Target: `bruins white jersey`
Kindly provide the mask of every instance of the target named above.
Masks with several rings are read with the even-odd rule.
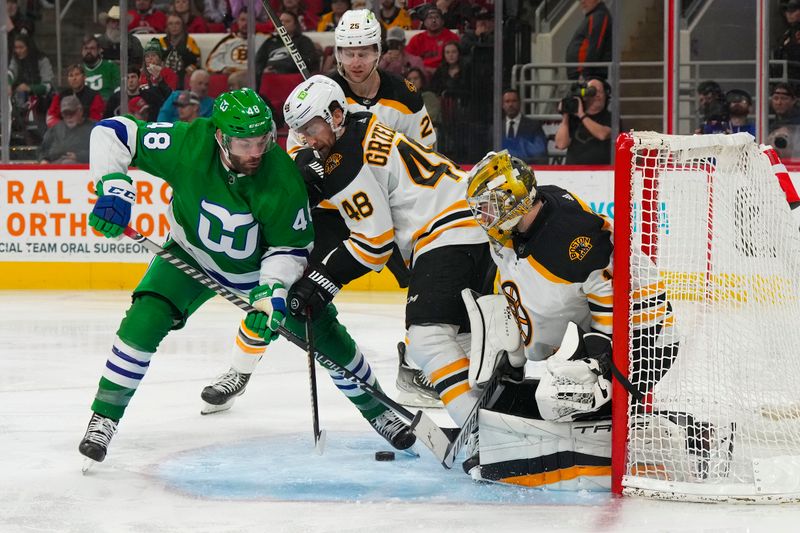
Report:
[[[338,210],[350,230],[350,237],[332,255],[345,249],[360,266],[350,263],[348,279],[369,269],[379,271],[388,260],[394,243],[398,245],[406,262],[412,266],[416,258],[431,250],[448,245],[486,243],[486,233],[478,226],[465,200],[467,175],[450,160],[383,124],[372,113],[358,113],[351,116],[345,132],[332,148],[325,162],[324,199],[319,207]],[[331,255],[325,263],[331,264]],[[338,257],[340,266],[344,257]]]
[[[338,72],[328,75],[341,86],[347,99],[349,113],[368,111],[376,115],[378,121],[401,133],[423,145],[430,148],[434,147],[437,139],[429,114],[419,93],[412,83],[404,79],[379,70],[380,80],[379,90],[374,98],[362,98],[354,93],[345,79]],[[287,151],[292,155],[303,146],[302,139],[290,128],[287,143]]]
[[[498,283],[519,323],[528,360],[543,360],[553,354],[560,344],[569,321],[574,321],[585,331],[595,330],[611,336],[613,319],[612,256],[613,247],[611,222],[595,213],[577,197],[560,187],[544,185],[536,190],[545,203],[531,226],[524,234],[516,236],[501,249],[492,248],[492,256],[498,266]],[[657,328],[659,338],[672,337],[663,335],[666,328],[671,328],[673,320],[671,307],[667,301],[663,283],[641,288],[633,281],[636,314],[632,317],[640,331]]]

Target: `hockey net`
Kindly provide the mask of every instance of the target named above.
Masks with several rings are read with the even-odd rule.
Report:
[[[615,176],[614,361],[631,385],[614,384],[614,491],[651,497],[697,501],[775,502],[800,499],[800,239],[800,235],[769,159],[748,134],[695,136],[672,136],[643,132],[619,136]],[[658,296],[662,287],[666,290],[666,301]]]

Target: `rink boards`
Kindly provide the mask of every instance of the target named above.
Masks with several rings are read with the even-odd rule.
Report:
[[[86,166],[0,165],[0,285],[0,289],[132,289],[141,277],[151,257],[141,246],[123,237],[117,240],[106,239],[87,226],[88,217],[95,199],[94,188]],[[535,169],[539,184],[556,184],[578,195],[600,214],[613,218],[613,170],[609,167],[553,167],[557,170]],[[170,228],[165,215],[171,195],[170,187],[162,180],[136,169],[129,171],[137,187],[137,203],[133,209],[132,223],[143,235],[162,243]],[[379,273],[372,273],[348,285],[351,290],[400,290],[394,278],[386,269]]]

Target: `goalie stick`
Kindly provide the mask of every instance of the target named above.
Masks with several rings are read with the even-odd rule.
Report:
[[[450,442],[443,430],[428,416],[420,411],[414,415],[407,409],[392,399],[379,389],[371,385],[346,368],[340,365],[323,353],[310,347],[306,341],[281,325],[276,332],[303,350],[313,350],[314,358],[322,365],[339,373],[384,405],[391,409],[411,423],[411,432],[439,459],[445,457],[445,451],[441,445],[447,446]],[[174,266],[202,285],[215,292],[246,312],[253,312],[257,310],[240,297],[219,284],[210,277],[169,252],[159,245],[128,226],[124,231],[125,235],[143,246],[148,250]]]
[[[479,411],[488,405],[495,397],[501,382],[502,369],[498,367],[487,382],[475,404],[466,419],[460,430],[454,437],[447,447],[444,454],[441,458],[441,463],[444,468],[451,469],[456,458],[472,434],[477,428]]]

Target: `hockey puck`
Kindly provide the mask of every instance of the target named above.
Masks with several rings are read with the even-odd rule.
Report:
[[[391,461],[395,460],[395,453],[392,451],[379,451],[375,453],[375,461]]]

